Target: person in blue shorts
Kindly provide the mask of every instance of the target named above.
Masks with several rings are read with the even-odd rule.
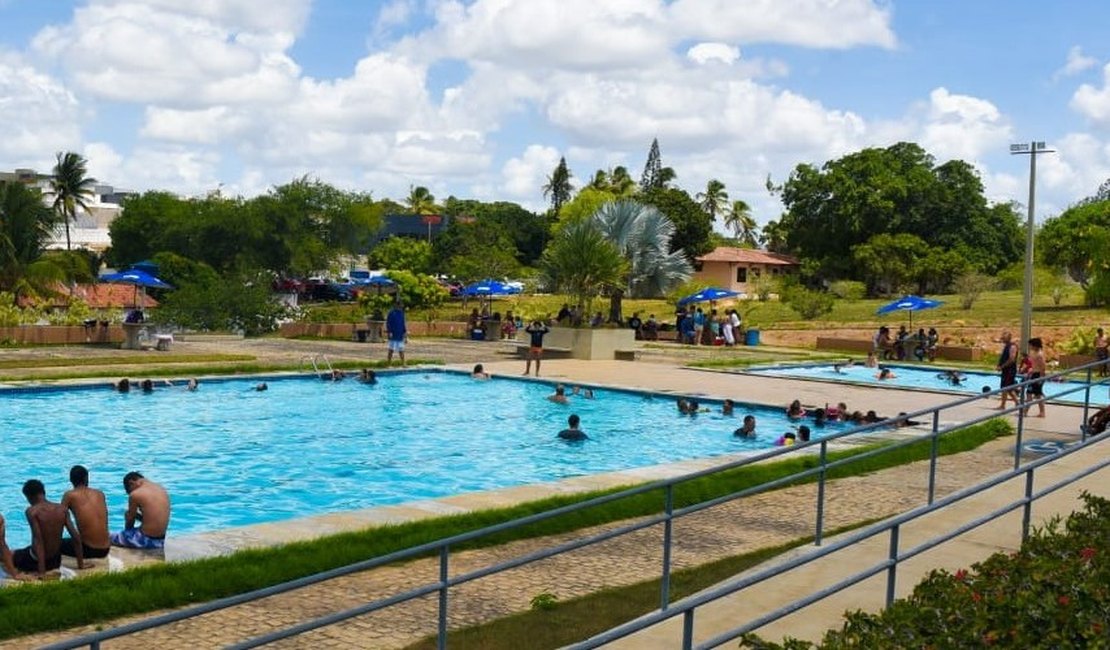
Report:
[[[530,345],[527,351],[525,377],[530,373],[532,362],[535,361],[535,376],[539,375],[541,361],[543,353],[543,337],[550,331],[546,324],[536,319],[524,330],[530,336]]]
[[[124,487],[129,496],[128,507],[125,516],[125,529],[111,535],[111,544],[117,546],[141,549],[163,549],[171,512],[170,499],[165,489],[160,485],[147,479],[140,472],[129,472],[123,479]]]

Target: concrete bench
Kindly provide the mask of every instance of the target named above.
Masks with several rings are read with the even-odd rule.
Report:
[[[614,353],[614,359],[624,361],[635,361],[638,359],[640,354],[638,350],[616,350]]]
[[[817,337],[816,350],[857,351],[865,354],[871,350],[873,343],[868,340],[852,339],[829,337]],[[977,347],[938,345],[936,351],[936,358],[958,361],[978,361],[982,359],[983,350]],[[909,355],[906,360],[912,360],[912,349],[908,348]]]

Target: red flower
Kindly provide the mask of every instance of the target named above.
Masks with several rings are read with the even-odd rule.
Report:
[[[1065,595],[1058,596],[1058,602],[1061,606],[1065,606],[1069,605],[1070,601],[1069,597]]]
[[[1091,547],[1085,547],[1080,551],[1080,555],[1082,559],[1086,561],[1090,561],[1094,557],[1096,553],[1096,549]]]
[[[982,597],[979,592],[972,592],[972,599],[976,602],[977,602],[981,601]]]
[[[956,572],[954,576],[956,580],[961,582],[965,580],[968,574],[967,570],[961,568]]]

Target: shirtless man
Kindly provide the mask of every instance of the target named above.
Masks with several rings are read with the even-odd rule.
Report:
[[[74,540],[78,568],[83,569],[91,565],[84,562],[81,545],[80,533],[73,524],[65,508],[46,499],[44,484],[35,478],[25,482],[22,490],[30,505],[25,512],[32,534],[32,545],[15,551],[12,556],[13,564],[16,569],[29,573],[33,572],[40,578],[44,577],[46,572],[60,567],[61,559],[62,531],[67,531]]]
[[[118,546],[143,549],[163,549],[170,516],[170,501],[167,493],[163,487],[156,483],[147,479],[139,472],[130,472],[123,479],[124,487],[129,496],[128,508],[125,515],[125,530],[111,534],[111,544]],[[140,528],[135,527],[136,521],[140,524]]]
[[[84,558],[102,558],[108,555],[110,548],[110,542],[108,526],[108,514],[105,496],[103,492],[88,486],[88,470],[79,464],[70,469],[70,478],[73,488],[65,493],[60,504],[72,515],[80,534]],[[76,556],[76,541],[72,538],[67,538],[62,541],[61,554],[68,556]]]

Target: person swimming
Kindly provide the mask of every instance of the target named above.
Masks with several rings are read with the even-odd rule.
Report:
[[[828,420],[827,410],[819,408],[814,411],[814,421],[815,425],[821,427],[825,426]]]
[[[795,399],[786,410],[787,417],[791,419],[799,419],[806,416],[806,411],[802,406],[799,400]]]
[[[810,441],[811,431],[808,426],[804,425],[800,425],[798,429],[797,434],[797,439],[801,442],[806,442]]]
[[[722,404],[722,415],[732,415],[734,411],[734,404],[733,400],[729,399],[725,399]]]
[[[568,428],[561,431],[557,434],[558,438],[569,441],[580,441],[588,439],[587,435],[579,429],[580,419],[577,414],[573,414],[568,417]]]
[[[749,414],[744,416],[742,426],[734,431],[733,435],[737,437],[750,438],[756,438],[756,419],[754,415]]]
[[[253,390],[257,392],[268,391],[268,386],[266,382],[260,382],[254,386]]]
[[[483,364],[479,363],[474,366],[470,378],[477,380],[486,380],[490,379],[489,373],[485,372]]]
[[[876,378],[880,380],[886,380],[896,378],[896,376],[890,368],[886,367],[880,367],[880,370],[878,374],[876,374]]]
[[[546,398],[549,401],[560,404],[568,404],[569,401],[565,393],[565,388],[563,384],[557,384],[554,393]]]
[[[376,373],[372,370],[363,367],[358,378],[359,382],[364,384],[373,385],[377,383]]]
[[[795,444],[796,438],[796,434],[792,431],[791,431],[784,434],[777,439],[775,443],[776,446],[791,446]]]

